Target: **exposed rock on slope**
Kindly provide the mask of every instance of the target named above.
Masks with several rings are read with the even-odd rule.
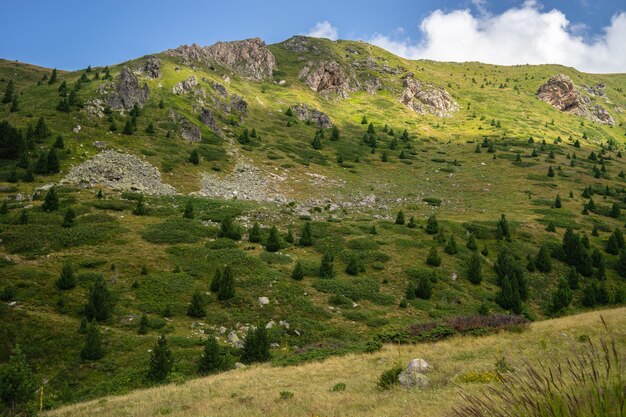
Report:
[[[204,174],[201,180],[201,189],[199,195],[217,198],[250,200],[264,202],[270,202],[285,203],[286,199],[280,192],[275,185],[279,178],[264,175],[262,171],[254,165],[239,161],[231,174],[225,177],[221,178],[214,174]]]
[[[611,125],[616,124],[608,111],[600,105],[592,105],[590,98],[579,91],[569,76],[561,74],[552,77],[544,84],[540,86],[537,92],[538,97],[560,111],[569,113],[586,118],[594,122]]]
[[[214,117],[212,112],[208,109],[203,107],[202,109],[199,117],[201,122],[211,129],[213,132],[221,136],[223,134],[222,133],[217,124]]]
[[[404,90],[401,99],[403,104],[420,114],[433,114],[442,117],[449,117],[455,112],[459,110],[458,104],[444,88],[426,84],[413,78],[413,74],[409,74],[403,78],[403,82]]]
[[[329,62],[322,62],[316,63],[310,62],[303,68],[299,74],[299,79],[304,79],[305,82],[312,90],[322,94],[336,93],[343,98],[347,98],[349,93],[354,90],[350,85],[348,76],[337,62],[331,61]]]
[[[190,45],[183,45],[175,49],[166,51],[169,55],[181,57],[187,60],[192,60],[204,62],[208,64],[215,63],[227,68],[244,77],[258,81],[272,76],[273,71],[275,67],[275,59],[273,55],[267,47],[264,41],[258,38],[253,38],[240,41],[228,42],[219,42],[211,46],[202,47],[196,44]]]
[[[325,129],[332,127],[332,123],[329,117],[324,113],[316,109],[310,109],[307,105],[303,104],[299,104],[291,108],[294,115],[297,119],[303,121],[307,121],[311,123],[320,128]]]
[[[143,105],[149,96],[149,88],[145,82],[142,88],[139,85],[138,79],[128,67],[123,67],[120,74],[118,81],[114,86],[114,90],[107,93],[105,92],[108,104],[115,110],[120,110],[125,109],[130,111],[136,103],[139,107],[143,107]]]
[[[172,91],[175,94],[179,95],[187,93],[193,91],[194,87],[198,86],[198,79],[194,76],[192,76],[187,79],[174,85]]]
[[[87,161],[72,168],[62,182],[77,183],[83,187],[91,187],[98,184],[106,186],[115,190],[128,191],[136,191],[148,194],[175,194],[175,189],[169,185],[161,182],[161,174],[157,168],[134,155],[120,153],[113,150],[106,150]]]
[[[176,122],[179,127],[181,132],[181,136],[186,140],[193,143],[202,141],[201,129],[186,118],[186,117],[177,113],[170,109],[170,118]]]
[[[153,56],[148,57],[141,70],[144,75],[148,78],[155,79],[161,77],[160,67],[160,63],[159,59]]]

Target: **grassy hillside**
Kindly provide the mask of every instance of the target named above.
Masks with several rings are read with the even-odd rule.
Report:
[[[622,242],[607,252],[607,241],[618,238],[626,220],[624,146],[626,114],[626,75],[593,75],[554,65],[505,67],[474,63],[460,64],[404,60],[376,47],[360,42],[309,39],[309,50],[296,54],[284,43],[268,46],[278,62],[273,78],[254,83],[219,65],[207,66],[160,53],[161,77],[154,79],[138,76],[151,90],[131,136],[121,132],[131,117],[128,111],[107,111],[100,118],[87,112],[91,99],[104,99],[99,89],[116,80],[124,66],[139,69],[147,57],[109,67],[112,80],[107,80],[105,67],[58,74],[58,81],[49,85],[52,70],[0,60],[0,96],[12,80],[19,103],[13,112],[11,103],[0,104],[0,119],[21,130],[28,144],[18,157],[0,160],[0,203],[6,202],[7,213],[0,214],[0,363],[7,361],[15,343],[19,343],[40,382],[46,380],[47,409],[152,385],[146,376],[148,356],[158,334],[166,334],[176,360],[168,381],[181,382],[198,376],[197,364],[207,335],[215,335],[235,361],[241,352],[226,341],[232,330],[243,340],[248,327],[277,323],[269,332],[273,365],[285,365],[376,349],[382,341],[414,341],[424,336],[411,333],[409,325],[435,322],[443,327],[450,317],[509,312],[498,303],[503,278],[496,274],[499,253],[511,253],[510,266],[526,281],[527,297],[516,313],[533,320],[624,302],[626,265]],[[107,148],[136,155],[160,169],[163,181],[177,189],[175,196],[152,196],[60,183],[70,169],[101,152],[95,143],[105,141]],[[591,97],[591,102],[605,106],[616,120],[615,126],[597,124],[556,110],[534,96],[539,86],[556,73],[568,74],[578,86],[604,84],[607,98]],[[259,176],[285,198],[286,203],[200,197],[202,177],[227,180],[240,162],[259,169]],[[112,316],[99,323],[105,356],[98,361],[80,360],[85,336],[78,331],[90,287],[103,276],[114,301]],[[335,61],[349,74],[353,85],[378,77],[382,88],[374,95],[355,88],[346,99],[314,93],[298,75],[308,62]],[[401,103],[402,77],[411,71],[417,79],[447,89],[461,109],[450,118],[416,114]],[[559,281],[571,275],[572,260],[559,249],[567,228],[579,234],[580,257],[591,261],[586,272],[579,264],[578,286],[571,282],[571,302],[555,311],[553,300]],[[284,114],[298,102],[325,112],[340,131],[340,140],[333,141],[327,128],[319,151],[310,145],[319,128]],[[221,302],[209,287],[217,269],[229,265],[235,274],[235,297]],[[227,113],[212,84],[219,83],[248,103],[247,116]],[[62,134],[59,172],[37,172],[38,163],[55,145]],[[173,120],[171,112],[184,116],[203,133],[201,143],[184,141],[181,125]],[[194,75],[208,97],[171,93],[174,85]],[[67,261],[72,264],[77,286],[61,291],[55,283]],[[57,184],[58,210],[42,210],[45,184]],[[57,110],[63,81],[78,99],[68,112]],[[220,237],[220,226],[228,218],[244,231],[240,240]],[[194,293],[200,294],[207,317],[195,318],[185,314]],[[199,115],[201,106],[211,108],[223,137],[200,122]],[[319,278],[320,261],[326,253],[334,255],[334,279]],[[469,283],[468,262],[477,257],[482,267],[482,283]],[[277,253],[264,250],[271,226],[278,228],[281,248]],[[364,116],[373,124],[378,145],[374,149],[361,140],[370,125],[361,123]],[[551,268],[533,268],[541,246],[551,258]],[[512,238],[498,239],[497,223],[505,213]],[[261,242],[250,242],[246,233],[256,220],[261,225]],[[297,244],[307,223],[312,229],[312,246]],[[258,133],[247,145],[237,140],[245,128]],[[63,227],[64,216],[70,207],[77,216],[72,227]],[[298,261],[306,275],[301,282],[290,278]],[[414,297],[419,283],[431,287],[431,296]],[[426,264],[433,247],[441,257],[440,266]],[[137,334],[142,314],[148,315],[148,334]],[[428,234],[427,219],[435,214],[439,230]],[[48,130],[37,136],[34,128],[43,116]],[[186,205],[192,204],[195,218],[182,218]],[[360,266],[355,276],[345,271],[352,260]],[[199,165],[188,162],[193,150],[200,154]],[[394,222],[399,210],[405,214],[405,224]],[[466,247],[471,235],[477,241],[476,250]],[[591,195],[596,205],[583,213]],[[135,214],[140,200],[144,201],[144,213]],[[259,297],[268,297],[269,305],[260,306]],[[457,252],[445,249],[455,240]],[[371,68],[360,64],[365,61],[377,63]],[[562,208],[553,207],[558,194]],[[295,242],[286,241],[290,229]]]
[[[596,337],[607,337],[600,320],[601,314],[617,342],[623,347],[626,342],[626,310],[619,308],[533,323],[528,330],[518,333],[499,334],[483,337],[461,337],[438,343],[407,346],[386,345],[382,351],[372,354],[350,355],[296,367],[274,368],[263,365],[234,371],[177,385],[172,385],[134,392],[128,395],[108,398],[59,409],[47,415],[54,416],[112,416],[123,415],[142,416],[169,415],[178,417],[217,414],[227,416],[384,416],[388,415],[407,416],[421,415],[430,417],[451,415],[452,408],[463,404],[458,391],[469,393],[485,391],[488,386],[498,386],[497,382],[485,383],[463,382],[463,375],[493,370],[497,360],[503,357],[514,374],[524,372],[524,360],[549,364],[560,362],[571,356],[571,349],[583,346],[587,336],[596,342]],[[398,387],[382,392],[376,384],[381,373],[397,361],[406,364],[411,358],[424,357],[434,369],[430,373],[433,383],[429,389],[422,391]],[[293,392],[293,398],[281,400],[280,391]],[[345,390],[338,392],[331,390],[337,383],[345,383]]]

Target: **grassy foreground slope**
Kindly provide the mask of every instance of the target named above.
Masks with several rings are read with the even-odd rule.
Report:
[[[47,414],[51,417],[101,417],[124,416],[144,417],[162,415],[182,417],[218,415],[225,416],[420,416],[430,417],[450,415],[451,408],[460,402],[458,391],[473,392],[486,389],[484,384],[459,382],[456,377],[469,371],[477,372],[494,369],[494,362],[502,356],[516,372],[523,372],[523,361],[551,363],[570,357],[572,346],[581,345],[585,335],[595,341],[600,337],[607,337],[600,316],[606,321],[609,330],[622,350],[626,344],[626,307],[609,310],[590,312],[531,324],[529,329],[518,334],[506,333],[480,337],[459,337],[438,343],[396,346],[387,344],[382,351],[372,354],[350,355],[295,367],[273,368],[265,365],[255,366],[185,383],[138,391],[119,397],[110,397],[58,409]],[[434,369],[430,374],[433,387],[423,391],[408,390],[400,387],[381,392],[375,385],[379,375],[396,361],[406,364],[411,358],[424,357]],[[341,382],[346,384],[345,392],[333,392],[330,388]],[[288,391],[294,394],[291,399],[280,399],[280,391]]]

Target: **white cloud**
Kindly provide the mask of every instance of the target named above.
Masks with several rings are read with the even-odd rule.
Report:
[[[338,36],[338,29],[332,25],[329,21],[317,22],[314,27],[305,35],[307,36],[321,38],[326,38],[332,40],[337,40]]]
[[[422,20],[420,24],[423,40],[419,42],[380,34],[373,35],[368,41],[401,56],[413,59],[430,59],[442,61],[478,61],[500,65],[556,63],[574,67],[582,71],[603,73],[614,72],[626,72],[626,12],[617,13],[601,34],[588,41],[576,34],[580,27],[571,24],[560,10],[542,11],[539,2],[528,0],[519,8],[510,9],[499,15],[481,13],[477,16],[466,10],[458,10],[447,12],[436,10]],[[484,3],[479,0],[474,3],[483,7]]]

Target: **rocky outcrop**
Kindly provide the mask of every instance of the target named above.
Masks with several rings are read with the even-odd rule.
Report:
[[[173,94],[180,95],[187,93],[192,92],[198,84],[198,79],[194,76],[192,76],[187,79],[181,82],[175,84],[172,90]]]
[[[436,87],[430,84],[427,84],[415,79],[410,72],[408,75],[403,78],[403,84],[404,90],[402,94],[401,101],[404,105],[413,110],[419,114],[433,114],[440,117],[449,117],[455,112],[459,110],[459,105],[445,89],[441,87]]]
[[[199,117],[200,121],[215,133],[221,136],[223,134],[219,128],[211,110],[203,107]]]
[[[160,60],[153,56],[149,56],[144,64],[141,69],[141,70],[145,77],[152,79],[159,78],[161,76],[160,67]]]
[[[175,194],[175,189],[171,186],[162,182],[160,173],[157,168],[134,155],[121,153],[111,150],[105,150],[94,157],[77,166],[73,167],[62,182],[67,183],[76,183],[80,186],[85,188],[97,185],[102,185],[115,190],[141,192],[147,194]]]
[[[246,101],[242,97],[235,94],[234,94],[230,97],[229,104],[231,108],[231,109],[237,112],[242,116],[246,116],[248,111],[248,105]]]
[[[334,93],[338,94],[341,98],[347,98],[349,94],[354,89],[350,86],[349,77],[337,62],[331,61],[329,62],[322,62],[316,63],[310,62],[299,72],[299,79],[303,79],[308,86],[314,91],[326,95]]]
[[[181,136],[186,140],[193,143],[199,142],[202,140],[201,129],[186,118],[186,117],[175,112],[171,110],[169,115],[172,120],[177,124],[180,130]]]
[[[570,113],[585,118],[594,122],[611,125],[615,124],[614,120],[608,111],[603,107],[599,105],[592,105],[591,99],[587,96],[581,93],[568,75],[561,74],[552,77],[544,84],[540,86],[537,92],[537,97],[562,112]],[[593,96],[597,92],[604,91],[601,89],[593,89]]]
[[[129,110],[133,108],[135,104],[142,108],[149,96],[149,88],[145,82],[140,88],[138,79],[128,67],[123,67],[117,82],[113,87],[113,91],[106,93],[108,105],[115,110]]]
[[[222,98],[226,98],[228,94],[228,92],[225,86],[219,83],[215,82],[214,81],[211,85],[212,87]]]
[[[330,128],[333,126],[331,121],[329,117],[324,113],[316,109],[310,109],[307,105],[303,104],[299,104],[291,107],[293,113],[295,117],[299,120],[309,122],[318,127],[324,129]]]
[[[102,99],[95,98],[90,100],[86,100],[81,111],[91,118],[103,118],[105,109]]]
[[[424,359],[419,358],[415,359],[412,359],[406,369],[398,375],[398,382],[403,386],[409,388],[415,387],[421,389],[426,388],[429,384],[429,378],[425,374],[430,368],[428,363]]]
[[[258,81],[271,77],[276,64],[274,56],[261,39],[256,38],[239,41],[227,42],[219,42],[214,45],[204,47],[194,44],[190,46],[184,45],[174,49],[166,51],[168,55],[181,57],[187,61],[198,61],[210,64],[217,64],[229,69],[238,74],[246,78]]]

